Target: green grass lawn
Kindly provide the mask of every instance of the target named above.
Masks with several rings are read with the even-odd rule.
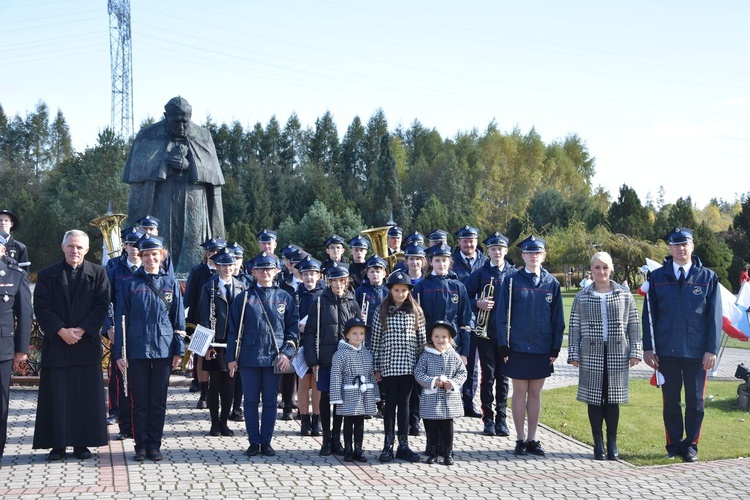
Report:
[[[567,326],[569,321],[571,308],[573,300],[578,290],[562,291],[563,301],[564,315],[566,326],[565,335],[563,339],[563,347],[567,347],[568,343],[567,334]],[[744,342],[730,338],[727,344],[727,347],[746,349],[750,349],[750,342]],[[639,317],[643,310],[643,302],[644,298],[636,293],[633,294],[635,298],[639,315]]]
[[[666,458],[664,430],[662,416],[662,398],[660,389],[650,386],[647,379],[630,379],[630,403],[622,406],[618,437],[618,448],[622,459],[637,465],[656,465],[675,463]],[[716,381],[708,379],[706,391],[706,409],[699,449],[699,457],[701,461],[725,459],[750,456],[750,413],[739,410],[737,406],[737,388],[740,382]],[[577,386],[543,391],[541,423],[578,440],[593,445],[586,404],[576,401]]]

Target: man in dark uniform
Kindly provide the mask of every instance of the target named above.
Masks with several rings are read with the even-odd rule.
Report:
[[[28,272],[30,261],[26,245],[19,241],[14,239],[10,232],[18,229],[20,223],[17,215],[9,210],[0,210],[0,233],[7,233],[8,236],[3,237],[6,241],[5,246],[5,254],[16,261],[19,267]]]
[[[349,264],[350,282],[350,286],[352,290],[356,291],[359,286],[363,283],[366,273],[366,255],[369,248],[369,244],[366,238],[361,235],[359,235],[348,241],[349,248],[352,259],[352,263]]]
[[[507,414],[507,400],[509,389],[509,379],[502,374],[503,361],[496,338],[495,326],[495,295],[499,292],[501,283],[513,266],[513,262],[507,258],[509,239],[500,233],[495,231],[483,241],[489,257],[483,266],[472,273],[465,283],[475,317],[477,330],[480,326],[478,320],[480,315],[484,315],[484,336],[476,335],[476,341],[481,369],[480,395],[484,427],[483,434],[490,436],[509,436],[509,430],[506,422]],[[485,287],[491,283],[494,288],[494,293],[482,298]],[[495,403],[496,416],[493,410],[493,399]],[[471,357],[468,364],[472,363]],[[466,397],[471,397],[467,392]]]
[[[403,234],[403,229],[397,226],[391,226],[387,232],[387,238],[388,256],[401,251],[401,246]]]
[[[470,274],[479,269],[487,262],[487,258],[478,244],[478,229],[466,225],[455,233],[460,247],[455,249],[452,255],[452,270],[461,282],[465,284]],[[473,400],[477,390],[479,371],[478,354],[476,336],[471,334],[470,339],[467,369],[468,373],[467,379],[463,386],[463,396],[465,412],[465,416],[477,418],[481,418],[482,414],[476,410]]]
[[[704,392],[707,372],[715,366],[722,333],[722,310],[718,278],[714,272],[704,267],[699,258],[693,255],[693,231],[687,228],[677,227],[664,238],[669,245],[670,256],[665,259],[663,267],[653,271],[648,278],[648,289],[642,317],[644,359],[649,366],[660,371],[664,378],[663,389],[663,417],[667,438],[666,449],[670,460],[680,455],[685,462],[696,462],[704,411]],[[683,419],[681,404],[681,391],[684,384],[685,390],[685,414]],[[652,344],[652,334],[656,345]]]
[[[65,233],[61,246],[65,259],[39,272],[34,293],[34,312],[44,335],[37,411],[33,443],[33,449],[52,448],[47,460],[54,461],[64,459],[66,446],[74,446],[74,456],[79,459],[91,458],[90,446],[98,447],[107,444],[106,422],[101,415],[105,407],[103,377],[101,365],[102,350],[100,330],[108,313],[110,302],[110,287],[105,269],[84,259],[89,249],[89,238],[83,231],[72,230]]]
[[[29,345],[32,320],[32,309],[30,292],[26,272],[16,265],[11,263],[7,263],[3,257],[6,251],[7,240],[0,235],[0,460],[3,455],[7,437],[7,424],[8,418],[10,381],[13,368],[17,368],[22,362],[26,361]]]

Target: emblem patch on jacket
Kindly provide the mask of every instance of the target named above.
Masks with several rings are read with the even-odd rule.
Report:
[[[692,291],[694,295],[696,295],[697,296],[702,294],[702,288],[699,286],[695,286]]]
[[[170,292],[165,292],[164,295],[166,301],[171,305],[173,301],[173,294],[170,290]]]
[[[548,293],[545,298],[546,301],[551,304],[553,297],[552,293]]]
[[[285,313],[286,305],[283,303],[282,303],[277,306],[277,310],[279,314],[283,314]]]
[[[453,294],[451,297],[451,301],[453,304],[457,304],[459,301],[459,295],[457,294]]]

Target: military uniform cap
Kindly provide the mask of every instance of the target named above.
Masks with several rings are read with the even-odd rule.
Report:
[[[529,252],[533,253],[544,252],[546,249],[545,245],[546,241],[538,237],[531,235],[519,243],[517,247],[520,247],[523,252]]]
[[[403,229],[397,226],[391,226],[387,232],[387,236],[390,237],[402,237],[403,233]]]
[[[138,226],[133,226],[124,230],[122,235],[123,243],[130,244],[136,244],[140,238],[144,235],[144,232],[140,230]]]
[[[340,244],[343,246],[345,242],[343,238],[335,234],[334,234],[325,241],[325,247],[327,248],[332,245],[335,244]]]
[[[441,245],[435,245],[430,247],[425,251],[429,259],[436,256],[446,256],[451,257],[451,247],[444,243],[439,244]]]
[[[676,227],[665,237],[665,241],[669,244],[680,244],[688,242],[693,240],[693,230],[688,228],[682,227]]]
[[[301,259],[295,266],[299,272],[312,271],[321,271],[321,262],[315,259],[311,255],[307,255]]]
[[[147,215],[135,222],[142,227],[154,227],[158,228],[160,220],[150,215]]]
[[[455,233],[456,237],[460,239],[463,238],[478,238],[479,233],[477,228],[472,227],[468,225],[466,225]]]
[[[421,245],[424,241],[424,236],[420,233],[418,231],[414,231],[416,232],[412,233],[405,238],[405,242],[406,246],[412,245],[413,244],[417,244]]]
[[[225,247],[209,258],[217,265],[233,265],[235,262],[235,256],[234,252],[227,247]]]
[[[407,257],[412,256],[425,257],[425,253],[426,249],[423,245],[417,244],[411,244],[404,249],[404,255]]]
[[[407,273],[400,271],[395,271],[389,275],[386,282],[386,286],[390,289],[393,285],[405,285],[412,289],[413,287],[411,280]]]
[[[340,263],[332,266],[326,270],[326,279],[334,279],[348,277],[349,273],[348,266],[347,266]]]
[[[236,241],[226,246],[228,247],[225,248],[227,248],[233,253],[235,257],[243,257],[244,255],[244,248]]]
[[[503,246],[507,248],[509,246],[509,242],[508,238],[499,232],[495,231],[495,232],[489,235],[483,242],[486,247],[499,246]]]
[[[385,260],[377,254],[373,254],[365,263],[365,268],[376,267],[380,267],[384,269],[388,268]]]
[[[200,245],[204,250],[208,251],[217,250],[226,247],[226,241],[222,238],[212,238]]]
[[[441,229],[436,229],[434,230],[428,234],[428,238],[431,242],[440,241],[447,241],[447,232]]]
[[[299,250],[294,245],[290,244],[289,243],[282,251],[282,257],[291,260],[292,256],[296,253],[299,253]]]
[[[359,235],[348,241],[349,248],[361,248],[368,249],[369,245],[368,240]]]
[[[277,239],[277,233],[273,231],[265,229],[261,230],[257,235],[259,243],[260,242],[269,242]]]
[[[11,221],[11,231],[15,230],[19,227],[20,223],[20,221],[17,215],[11,211],[9,210],[0,210],[0,214],[4,214],[10,217]]]
[[[274,255],[263,251],[254,257],[252,263],[253,269],[262,269],[277,268],[277,261]]]
[[[162,237],[157,236],[146,233],[137,241],[137,246],[140,251],[164,248],[163,243],[164,241]]]

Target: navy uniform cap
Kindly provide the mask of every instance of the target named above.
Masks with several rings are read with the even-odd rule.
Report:
[[[235,254],[227,246],[209,258],[217,265],[233,265],[235,262]]]
[[[331,267],[326,270],[326,279],[334,279],[348,277],[349,273],[348,266],[340,264]]]
[[[343,336],[344,334],[344,338],[350,330],[355,327],[362,327],[366,329],[364,330],[369,330],[369,326],[364,322],[360,316],[355,316],[346,321],[344,327],[344,331]]]
[[[321,262],[315,259],[310,255],[305,255],[295,266],[299,272],[312,271],[321,271]]]
[[[472,227],[466,224],[464,227],[458,230],[455,234],[457,238],[478,238],[479,233],[477,228]]]
[[[441,244],[430,247],[425,251],[429,259],[436,256],[446,256],[451,257],[451,247],[444,243]]]
[[[291,244],[288,244],[282,251],[282,257],[291,260],[291,258],[294,254],[295,252],[298,253],[298,248]]]
[[[534,253],[539,252],[543,252],[546,250],[545,245],[546,241],[538,237],[531,235],[519,243],[517,247],[520,247],[523,252],[530,252]]]
[[[348,241],[348,244],[350,248],[362,248],[367,249],[369,248],[369,244],[367,240],[360,235],[357,236]]]
[[[265,229],[261,230],[257,235],[259,243],[260,242],[269,242],[277,239],[277,233],[273,231]]]
[[[440,241],[447,241],[447,231],[440,229],[436,229],[429,233],[428,238],[431,242]]]
[[[325,241],[325,247],[327,248],[331,245],[336,244],[340,244],[343,246],[345,242],[343,238],[335,234],[334,234]]]
[[[415,232],[409,235],[405,238],[405,244],[408,246],[414,244],[419,244],[421,245],[424,241],[424,237],[422,234],[417,231],[415,231]]]
[[[236,241],[226,246],[228,247],[225,248],[227,248],[233,253],[235,257],[243,257],[244,255],[244,248]]]
[[[391,226],[387,232],[387,236],[390,237],[394,237],[399,238],[397,237],[402,237],[403,233],[403,229],[397,226]]]
[[[426,248],[424,246],[417,244],[413,244],[408,246],[404,249],[404,255],[407,257],[412,256],[425,257],[425,252]]]
[[[11,231],[16,230],[18,227],[20,223],[18,216],[16,214],[9,210],[0,210],[0,214],[4,214],[11,218]]]
[[[438,320],[430,325],[427,330],[426,335],[427,339],[430,339],[433,330],[438,327],[442,327],[448,330],[452,338],[456,338],[457,332],[453,324],[447,321],[442,320]]]
[[[389,275],[387,279],[386,285],[389,289],[395,285],[405,285],[410,288],[414,288],[410,278],[406,272],[400,271],[395,271]]]
[[[665,241],[669,244],[680,244],[688,242],[693,240],[693,230],[688,228],[682,227],[676,227],[665,237]]]
[[[160,220],[150,215],[146,215],[139,220],[135,222],[142,227],[154,227],[158,228]]]
[[[212,238],[199,245],[207,251],[217,250],[223,248],[227,246],[226,241],[222,238]]]
[[[137,245],[138,249],[142,251],[146,250],[159,249],[164,248],[163,243],[163,238],[149,234],[145,234],[138,240]]]
[[[263,251],[254,257],[252,261],[252,265],[253,269],[262,269],[277,268],[277,261],[274,255]]]
[[[486,247],[499,246],[503,246],[507,248],[509,246],[509,242],[508,238],[501,233],[496,231],[488,236],[483,242]]]
[[[133,226],[124,230],[122,235],[123,243],[130,244],[136,244],[140,238],[144,235],[144,232],[140,230],[138,226]]]
[[[386,270],[387,264],[385,260],[377,254],[373,254],[365,263],[365,268],[376,267],[381,267]]]

